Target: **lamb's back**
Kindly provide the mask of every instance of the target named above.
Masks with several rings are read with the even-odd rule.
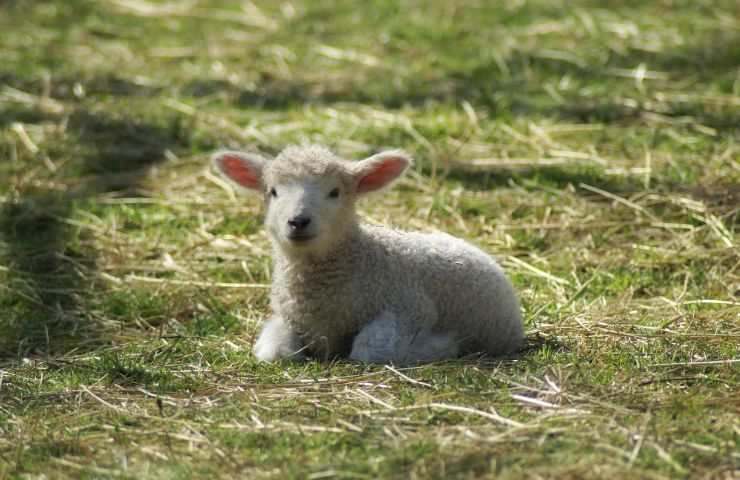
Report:
[[[471,243],[444,233],[405,232],[375,226],[366,228],[367,235],[379,248],[385,264],[380,273],[384,278],[378,280],[377,287],[397,289],[421,289],[434,303],[438,316],[436,328],[441,331],[454,331],[460,340],[463,351],[486,351],[493,354],[505,353],[518,347],[523,335],[521,324],[520,306],[513,289],[503,270],[492,257]]]

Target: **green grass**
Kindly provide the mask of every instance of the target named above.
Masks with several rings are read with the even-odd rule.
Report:
[[[732,478],[740,473],[740,161],[740,9],[735,1],[493,2],[220,2],[70,1],[26,2],[0,1],[0,330],[0,478],[49,478]],[[219,147],[237,147],[274,154],[287,144],[309,141],[328,145],[347,158],[361,158],[385,147],[405,148],[416,158],[415,170],[397,188],[362,205],[363,214],[373,220],[414,229],[440,229],[471,240],[499,258],[519,290],[527,321],[528,343],[518,356],[506,359],[466,359],[402,370],[347,362],[263,365],[253,359],[250,346],[267,311],[270,258],[258,199],[232,197],[208,172],[207,154]]]

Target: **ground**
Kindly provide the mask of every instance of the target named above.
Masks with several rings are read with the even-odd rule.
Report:
[[[736,1],[421,1],[150,2],[139,0],[0,1],[0,478],[671,478],[737,478],[740,474],[740,78],[740,7]],[[224,146],[271,154],[300,141],[326,144],[347,158],[361,158],[384,148],[404,148],[417,160],[412,173],[394,189],[361,204],[364,217],[407,229],[444,230],[472,241],[501,260],[522,298],[528,343],[518,355],[503,359],[470,358],[411,368],[360,365],[345,361],[258,365],[250,350],[261,321],[269,313],[270,254],[257,198],[236,196],[210,171],[207,159],[211,151]]]

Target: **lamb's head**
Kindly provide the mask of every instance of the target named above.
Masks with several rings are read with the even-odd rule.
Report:
[[[254,154],[231,151],[218,152],[213,157],[213,162],[219,172],[241,188],[262,193],[266,204],[265,224],[272,240],[282,251],[292,256],[323,256],[332,250],[356,224],[355,203],[360,196],[384,188],[401,175],[410,163],[410,159],[400,151],[383,152],[358,162],[349,162],[341,159],[324,147],[288,147],[272,160]]]

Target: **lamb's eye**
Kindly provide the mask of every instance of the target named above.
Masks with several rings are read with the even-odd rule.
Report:
[[[276,197],[278,196],[276,189],[274,187],[270,189],[270,195],[275,198]]]
[[[330,191],[329,196],[331,198],[338,198],[340,193],[338,188],[334,188],[334,189]]]

